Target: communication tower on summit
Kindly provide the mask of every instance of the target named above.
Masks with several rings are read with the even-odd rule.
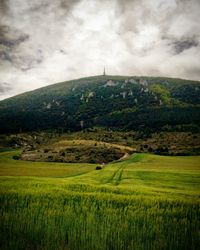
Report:
[[[103,76],[105,76],[106,75],[105,66],[104,67]]]

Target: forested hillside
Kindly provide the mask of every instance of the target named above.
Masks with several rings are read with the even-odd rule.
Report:
[[[0,133],[42,130],[73,131],[95,126],[108,127],[123,130],[143,130],[148,129],[153,131],[162,130],[184,130],[188,131],[195,130],[199,130],[200,120],[200,82],[169,78],[149,77],[100,76],[95,76],[56,84],[19,95],[0,102]]]

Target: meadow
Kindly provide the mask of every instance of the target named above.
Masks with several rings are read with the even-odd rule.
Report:
[[[96,164],[76,163],[60,163],[34,162],[18,160],[14,160],[12,156],[17,155],[20,151],[6,151],[0,153],[0,197],[1,201],[0,226],[0,249],[12,249],[21,250],[25,249],[52,250],[62,250],[66,249],[73,250],[119,250],[124,249],[128,250],[169,249],[200,249],[199,237],[200,233],[200,205],[200,156],[175,157],[146,154],[133,154],[130,158],[108,164],[101,170],[95,170]]]

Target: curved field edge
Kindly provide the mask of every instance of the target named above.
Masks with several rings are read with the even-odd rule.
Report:
[[[4,168],[6,175],[0,177],[1,182],[0,187],[1,216],[0,237],[2,249],[97,249],[101,250],[110,249],[199,249],[199,237],[198,233],[200,208],[199,207],[199,183],[200,176],[199,157],[168,157],[140,154],[134,154],[128,159],[110,164],[99,171],[95,170],[95,165],[86,164],[36,163],[12,160],[12,156],[18,152],[5,152],[0,154],[0,169]],[[76,175],[84,167],[89,170]],[[59,178],[55,171],[62,168]],[[41,176],[36,176],[36,168]],[[16,176],[12,176],[14,171],[18,171]],[[24,169],[28,169],[27,176]],[[72,174],[71,168],[75,169]],[[50,172],[54,168],[55,172]]]

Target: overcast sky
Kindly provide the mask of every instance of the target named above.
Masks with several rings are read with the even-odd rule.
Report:
[[[200,0],[0,0],[0,99],[43,86],[62,81],[88,76],[102,74],[104,65],[106,66],[107,74],[114,75],[145,75],[177,77],[200,80]]]

